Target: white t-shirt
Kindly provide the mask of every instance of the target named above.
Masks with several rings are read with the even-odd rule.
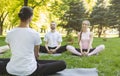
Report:
[[[58,46],[58,43],[62,42],[62,38],[60,33],[56,31],[54,32],[50,32],[46,33],[45,38],[44,36],[44,41],[48,42],[48,46],[50,47],[54,47]]]
[[[33,73],[37,68],[37,64],[34,54],[34,46],[36,45],[40,45],[41,43],[41,39],[39,33],[38,33],[34,30],[33,30],[30,28],[15,28],[13,29],[9,32],[8,33],[6,37],[6,41],[10,46],[12,55],[11,58],[6,67],[8,73],[15,75],[22,76],[29,75]]]

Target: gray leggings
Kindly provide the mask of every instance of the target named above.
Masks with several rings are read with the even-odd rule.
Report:
[[[60,60],[37,60],[37,67],[36,71],[32,74],[29,76],[45,76],[56,73],[57,72],[64,70],[66,67],[66,65],[64,61]],[[0,59],[0,76],[2,75],[13,76],[13,75],[8,74],[6,70],[6,66],[10,59]]]

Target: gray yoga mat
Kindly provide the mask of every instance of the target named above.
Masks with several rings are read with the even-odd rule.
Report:
[[[77,68],[73,69],[66,69],[53,75],[48,75],[51,76],[98,76],[98,73],[96,68]]]

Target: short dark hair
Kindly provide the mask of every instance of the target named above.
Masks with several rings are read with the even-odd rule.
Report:
[[[30,18],[33,14],[33,9],[27,6],[23,6],[18,14],[19,18],[23,21],[25,21]]]
[[[57,25],[55,21],[52,21],[50,25],[54,24],[56,26]]]

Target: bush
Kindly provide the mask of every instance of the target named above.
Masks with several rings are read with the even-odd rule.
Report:
[[[74,42],[74,38],[72,34],[68,34],[66,37],[66,40],[68,44],[73,44]]]

